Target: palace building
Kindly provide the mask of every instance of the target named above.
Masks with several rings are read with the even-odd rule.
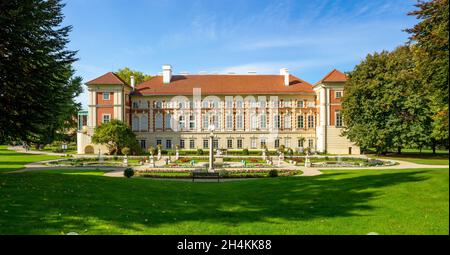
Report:
[[[84,121],[79,126],[77,145],[79,154],[107,152],[106,146],[91,143],[91,139],[95,127],[116,118],[127,123],[136,134],[139,144],[143,149],[160,144],[165,149],[173,149],[176,145],[185,150],[207,149],[211,147],[232,150],[261,150],[265,145],[270,151],[283,145],[297,151],[309,148],[313,151],[335,154],[360,154],[360,148],[340,135],[344,124],[340,110],[347,76],[338,70],[332,71],[314,85],[290,74],[286,68],[281,69],[279,74],[274,75],[244,74],[186,74],[173,75],[171,65],[163,65],[162,73],[140,84],[135,84],[133,76],[128,84],[111,71],[86,83],[88,90],[88,111],[78,118]],[[210,125],[215,125],[213,144],[209,144]]]

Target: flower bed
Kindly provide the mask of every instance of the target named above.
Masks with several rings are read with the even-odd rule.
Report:
[[[157,169],[155,170],[140,170],[136,171],[136,176],[151,178],[192,178],[192,170],[185,170],[181,169],[177,170],[161,170]],[[269,177],[269,170],[260,170],[262,169],[255,170],[217,170],[221,178],[265,178]],[[301,175],[303,171],[295,170],[274,170],[278,172],[278,176],[288,176]]]

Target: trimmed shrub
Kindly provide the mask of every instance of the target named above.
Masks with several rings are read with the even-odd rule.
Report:
[[[132,168],[128,168],[124,170],[124,176],[128,178],[132,177],[133,175],[134,177],[134,170]]]
[[[121,149],[122,154],[125,155],[129,155],[131,151],[130,148],[126,147],[125,147]]]
[[[246,147],[244,150],[243,148],[242,154],[245,155],[249,155],[249,151]]]
[[[273,169],[269,171],[268,174],[269,177],[277,177],[278,175],[278,171],[275,169]]]
[[[204,154],[202,153],[204,153],[202,149],[197,149],[197,150],[196,154],[200,156]]]

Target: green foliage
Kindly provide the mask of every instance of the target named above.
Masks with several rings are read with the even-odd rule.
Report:
[[[416,69],[422,82],[422,87],[418,89],[426,91],[426,96],[430,98],[431,105],[431,109],[433,113],[432,138],[439,141],[448,140],[449,120],[448,104],[449,82],[448,78],[449,68],[449,0],[434,0],[430,1],[420,1],[415,5],[418,9],[408,13],[421,21],[412,28],[406,31],[411,34],[410,40],[414,43],[414,55],[417,65]]]
[[[133,70],[127,67],[120,69],[116,72],[115,72],[121,79],[125,81],[129,84],[131,83],[130,78],[130,76],[134,76],[135,78],[135,83],[138,84],[142,83],[143,82],[152,78],[152,76],[150,75],[145,74],[139,71]]]
[[[0,102],[0,140],[22,140],[27,142],[46,145],[56,139],[67,140],[73,140],[73,132],[66,136],[68,129],[75,126],[75,122],[73,118],[81,106],[74,100],[82,91],[81,77],[74,77],[74,71],[71,66],[76,60],[76,51],[69,51],[66,47],[69,42],[68,36],[72,26],[64,26],[62,10],[64,5],[58,0],[47,1],[39,0],[29,0],[27,1],[2,1],[0,5]]]
[[[95,143],[104,144],[108,147],[110,155],[115,152],[120,151],[121,148],[126,147],[130,148],[136,151],[138,147],[138,144],[134,133],[124,122],[114,119],[109,122],[96,127],[94,131],[94,135],[92,137],[92,141]]]
[[[134,170],[132,168],[128,168],[124,170],[124,176],[128,178],[132,178],[130,177],[134,176]]]
[[[249,155],[249,150],[246,148],[242,150],[242,155]]]
[[[126,147],[125,147],[121,149],[122,154],[125,155],[129,155],[131,151],[130,148]]]
[[[197,149],[197,150],[196,154],[199,155],[199,156],[204,154],[203,150],[201,149]]]
[[[342,110],[346,126],[343,134],[363,148],[375,147],[378,153],[384,153],[390,148],[400,148],[410,146],[422,146],[429,142],[431,121],[429,99],[424,96],[425,91],[418,89],[421,85],[416,72],[411,50],[409,46],[400,46],[392,52],[384,52],[369,55],[349,74],[349,79],[346,84]]]
[[[148,148],[148,151],[150,155],[154,155],[157,154],[157,151],[155,147],[151,146]]]
[[[271,177],[277,177],[278,175],[278,171],[275,169],[273,169],[269,171],[268,176]]]

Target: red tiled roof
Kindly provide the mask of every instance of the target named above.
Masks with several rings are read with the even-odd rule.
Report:
[[[129,86],[126,82],[122,80],[119,76],[112,72],[109,72],[101,76],[86,83],[86,84],[91,85],[124,85]]]
[[[290,75],[290,86],[284,86],[284,75],[173,75],[170,84],[163,84],[163,80],[162,76],[157,76],[136,86],[135,95],[192,95],[194,88],[201,88],[201,93],[205,94],[284,94],[304,92],[307,93],[313,93],[312,85],[294,76]]]
[[[336,69],[334,69],[323,78],[318,82],[315,84],[318,84],[326,82],[346,82],[347,80],[347,76],[343,73]]]

